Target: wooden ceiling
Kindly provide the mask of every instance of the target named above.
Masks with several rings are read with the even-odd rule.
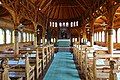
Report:
[[[60,20],[65,20],[78,19],[82,16],[90,16],[87,14],[91,11],[94,11],[95,10],[102,5],[105,0],[45,0],[45,1],[41,7],[40,6],[40,11],[46,15],[49,19]]]
[[[19,15],[21,16],[29,18],[28,20],[23,18],[22,18],[20,22],[24,24],[32,24],[31,21],[40,21],[43,16],[44,18],[42,20],[46,19],[56,21],[58,20],[63,21],[68,21],[79,20],[81,21],[81,25],[84,21],[89,20],[89,22],[91,18],[96,18],[105,12],[104,9],[101,9],[100,11],[100,7],[107,1],[116,1],[114,0],[0,0],[0,18],[10,18],[11,21],[12,19],[12,18],[10,14],[2,5],[4,2],[4,4],[8,4],[7,6],[11,7],[9,8],[11,9],[17,13],[21,14]],[[95,22],[95,26],[97,26],[108,20],[104,17],[99,17]],[[71,34],[74,35],[78,34],[79,37],[80,28],[79,30],[76,28],[70,28]],[[118,8],[115,15],[115,23],[117,23],[120,18],[120,9]],[[117,25],[116,25],[114,26],[119,26]],[[40,17],[38,16],[41,15]],[[80,27],[82,26],[78,26]],[[43,22],[44,24],[44,21]]]
[[[82,16],[86,17],[90,16],[88,15],[91,11],[93,12],[102,5],[105,1],[106,0],[23,0],[25,1],[21,0],[1,0],[1,2],[3,2],[11,4],[11,6],[15,4],[14,2],[20,3],[19,6],[21,3],[23,8],[23,4],[24,6],[28,5],[27,3],[31,3],[33,5],[29,5],[32,6],[32,7],[34,6],[35,8],[39,8],[39,12],[42,12],[46,17],[47,15],[47,18],[54,20],[65,20],[78,19]],[[6,10],[2,9],[1,9],[2,7],[0,6],[0,15],[3,15],[3,13],[5,13]],[[19,4],[15,5],[17,6]],[[24,2],[24,4],[23,3],[21,2]],[[4,16],[5,15],[7,14],[4,14]],[[26,1],[26,4],[25,3]],[[31,9],[32,11],[32,8]]]

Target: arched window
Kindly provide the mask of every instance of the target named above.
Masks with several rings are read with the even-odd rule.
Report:
[[[72,42],[74,42],[74,38],[72,38]]]
[[[62,23],[60,21],[59,26],[62,27]]]
[[[42,40],[41,38],[41,42],[42,44]]]
[[[47,39],[45,39],[45,43],[47,43]]]
[[[116,32],[113,28],[113,37],[112,38],[114,43],[116,43]]]
[[[14,43],[15,39],[14,31],[12,31],[12,43]]]
[[[12,43],[11,42],[11,31],[10,30],[6,30],[6,44]]]
[[[99,42],[101,42],[101,32],[99,32]]]
[[[34,41],[34,34],[32,34],[32,41]]]
[[[74,20],[74,28],[76,26],[76,22]]]
[[[30,41],[32,41],[32,37],[30,32]]]
[[[65,27],[65,22],[63,22],[63,27]]]
[[[73,22],[71,22],[71,27],[73,27]]]
[[[98,36],[98,32],[97,31],[96,37],[96,41],[99,41],[98,38],[99,40]]]
[[[22,33],[18,32],[18,42],[21,42],[21,34]]]
[[[29,40],[29,33],[27,33],[27,43]]]
[[[106,32],[102,31],[102,42],[105,42],[105,33]]]
[[[75,38],[75,42],[77,42],[77,38]]]
[[[23,42],[26,42],[26,33],[24,31],[23,36]]]
[[[78,21],[76,21],[76,26],[78,26]]]
[[[56,42],[56,38],[54,38],[54,42]]]
[[[55,22],[55,27],[57,27],[57,22]]]
[[[66,27],[70,26],[69,25],[68,21],[67,23],[66,21]]]
[[[51,42],[53,42],[53,38],[51,38]]]
[[[52,22],[52,27],[54,27],[54,22]]]
[[[96,41],[96,32],[94,35],[94,41]]]
[[[2,29],[0,29],[0,44],[4,44],[4,30]]]
[[[52,25],[50,21],[50,23],[50,28]]]
[[[120,42],[120,27],[117,31],[117,40],[119,44]]]

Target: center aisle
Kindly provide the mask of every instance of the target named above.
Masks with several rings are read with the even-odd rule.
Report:
[[[72,54],[69,52],[57,52],[55,55],[54,59],[45,76],[43,80],[80,80],[80,78],[77,70],[73,60],[73,54]]]

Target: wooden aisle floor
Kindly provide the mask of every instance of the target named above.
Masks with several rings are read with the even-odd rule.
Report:
[[[55,55],[54,59],[49,68],[43,80],[82,80],[80,78],[77,70],[73,60],[73,54],[72,54],[69,52],[57,52]]]

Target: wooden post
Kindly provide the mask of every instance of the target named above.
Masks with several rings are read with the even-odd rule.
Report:
[[[93,56],[93,79],[96,80],[97,80],[96,75],[96,53],[94,51]]]
[[[35,29],[34,36],[34,46],[37,47],[37,25],[34,21],[33,24]]]
[[[9,70],[8,72],[9,68],[8,63],[8,59],[6,58],[2,60],[1,63],[1,67],[2,67],[4,71],[3,70],[1,77],[2,75],[2,80],[10,80],[9,77]]]
[[[93,19],[90,23],[91,30],[90,37],[91,41],[90,39],[91,45],[92,48],[94,44],[94,21]]]
[[[109,62],[110,68],[109,80],[117,80],[116,75],[117,77],[116,73],[113,73],[115,61],[110,60],[112,61]]]
[[[113,35],[113,29],[109,29],[108,32],[108,52],[111,54],[113,54],[113,37],[112,39]]]
[[[18,39],[19,41],[18,36],[18,30],[16,28],[14,31],[14,38],[15,36],[14,40],[15,38],[14,45],[14,49],[15,59],[19,53],[19,46]]]
[[[45,44],[45,29],[43,29],[42,36],[42,42],[44,46]]]
[[[87,48],[85,48],[85,76],[86,80],[88,80],[88,74],[87,76],[88,72],[87,67],[88,69],[87,62]]]

